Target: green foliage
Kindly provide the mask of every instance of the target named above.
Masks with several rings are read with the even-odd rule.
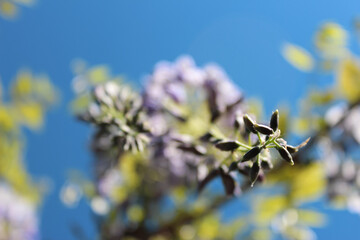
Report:
[[[39,199],[38,192],[35,186],[30,179],[24,167],[22,160],[22,155],[24,144],[22,133],[22,127],[27,127],[33,130],[39,129],[43,124],[44,115],[47,110],[56,100],[56,91],[49,81],[47,77],[42,75],[38,76],[34,76],[30,71],[20,71],[12,84],[10,92],[10,101],[0,101],[0,150],[0,176],[13,187],[18,191],[31,199],[36,203]],[[9,96],[2,96],[4,100]]]
[[[47,77],[43,75],[37,76],[33,75],[30,71],[20,71],[12,84],[8,96],[1,86],[0,113],[0,189],[2,213],[0,215],[2,226],[6,225],[6,230],[1,232],[0,238],[5,239],[10,239],[16,234],[20,238],[32,239],[38,234],[37,217],[37,209],[42,199],[43,190],[40,183],[36,183],[28,173],[22,155],[24,151],[25,142],[23,134],[24,127],[33,130],[37,130],[42,126],[45,113],[51,105],[55,103],[57,94],[54,88]]]

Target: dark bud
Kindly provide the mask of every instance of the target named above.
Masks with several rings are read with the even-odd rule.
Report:
[[[210,172],[209,173],[204,179],[199,182],[198,187],[198,193],[200,193],[205,187],[209,182],[210,184],[210,182],[221,174],[221,171],[219,169],[215,169]]]
[[[208,107],[210,111],[211,115],[211,122],[214,122],[220,117],[221,113],[217,103],[218,92],[217,94],[216,87],[212,84],[207,86],[207,99]]]
[[[214,134],[208,133],[204,134],[203,136],[201,136],[199,140],[203,142],[209,142],[211,143],[216,144],[222,141],[220,140],[222,139],[219,139],[214,136],[212,135]]]
[[[277,138],[276,140],[280,145],[285,146],[287,145],[287,142],[282,138]]]
[[[220,117],[221,113],[219,109],[217,108],[213,108],[215,109],[211,109],[211,120],[209,120],[213,123],[214,122]]]
[[[274,112],[273,113],[270,120],[270,126],[273,131],[276,131],[278,129],[279,123],[279,111],[277,110]]]
[[[229,172],[233,171],[238,169],[238,163],[236,162],[232,162],[229,167]]]
[[[198,145],[180,145],[182,146],[178,146],[178,148],[186,152],[192,153],[199,156],[204,156],[206,154],[206,150],[205,147]]]
[[[245,126],[248,131],[256,134],[257,132],[254,127],[255,122],[246,114],[243,117],[243,119]]]
[[[233,178],[228,174],[226,173],[221,169],[220,173],[221,175],[222,182],[224,186],[226,194],[229,195],[233,195],[235,190],[235,182]]]
[[[294,165],[294,163],[291,155],[285,147],[278,147],[275,149],[277,149],[282,158],[288,162],[292,165]]]
[[[261,133],[262,134],[266,135],[270,135],[274,133],[274,131],[269,127],[265,125],[259,124],[255,124],[254,126],[255,130]]]
[[[242,122],[241,118],[238,116],[237,116],[234,122],[234,126],[235,130],[239,130],[241,128]]]
[[[290,145],[286,145],[286,150],[291,154],[296,153],[298,150],[298,148]]]
[[[251,186],[252,188],[257,179],[259,175],[260,171],[260,169],[261,169],[258,161],[256,161],[251,168],[250,174]]]
[[[252,168],[248,165],[243,165],[239,167],[238,170],[239,173],[244,176],[249,176],[251,169]]]
[[[242,162],[248,161],[255,157],[261,152],[261,148],[258,146],[257,146],[253,148],[246,153],[245,154],[243,157]]]
[[[262,183],[260,182],[264,182],[265,178],[265,176],[263,172],[261,170],[258,176],[257,181],[257,182]]]
[[[201,141],[206,142],[211,141],[212,137],[213,138],[215,137],[210,133],[209,132],[203,135],[199,138],[200,140]]]
[[[213,144],[217,144],[221,142],[223,140],[221,139],[215,139],[210,142]]]
[[[233,151],[237,149],[240,145],[235,141],[226,141],[224,142],[220,142],[215,145],[215,147],[216,147],[221,150],[224,151]]]
[[[269,170],[273,168],[273,165],[270,160],[266,159],[262,159],[261,164],[261,168],[265,170]]]

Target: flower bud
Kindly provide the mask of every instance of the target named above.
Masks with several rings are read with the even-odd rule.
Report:
[[[298,148],[290,145],[286,145],[286,150],[291,154],[296,153],[298,150]]]
[[[224,142],[220,142],[215,145],[215,147],[216,147],[221,150],[224,151],[233,151],[237,149],[240,145],[235,141],[226,141]]]
[[[266,159],[262,159],[261,164],[260,164],[262,169],[267,170],[269,170],[273,168],[273,165],[270,160]]]
[[[255,122],[246,114],[243,117],[243,118],[245,126],[248,131],[256,134],[257,132],[254,127]]]
[[[235,181],[232,176],[228,174],[223,171],[221,171],[220,174],[225,191],[227,195],[233,195],[236,187]]]
[[[261,148],[258,146],[257,146],[253,148],[246,153],[245,154],[243,157],[242,162],[248,161],[255,157],[261,152]]]
[[[287,148],[282,147],[278,147],[275,149],[277,149],[282,158],[288,162],[292,165],[294,165],[294,164],[291,154],[285,149]]]
[[[274,133],[274,131],[269,127],[265,125],[259,124],[255,124],[254,126],[255,130],[261,133],[262,134],[266,135],[270,135]]]
[[[236,162],[232,162],[229,167],[229,172],[233,171],[238,169],[238,163]]]
[[[186,152],[192,153],[192,154],[200,156],[204,156],[206,153],[206,148],[200,145],[184,145],[186,144],[178,146],[178,148]]]
[[[261,169],[258,161],[256,161],[251,168],[250,173],[251,186],[252,188],[257,179],[259,175],[260,171],[260,169]]]
[[[274,130],[272,131],[276,131],[278,129],[279,123],[279,111],[277,110],[276,109],[274,113],[273,111],[273,113],[270,120],[270,127]]]
[[[234,125],[235,130],[239,130],[241,128],[242,124],[241,118],[238,116],[235,118]]]

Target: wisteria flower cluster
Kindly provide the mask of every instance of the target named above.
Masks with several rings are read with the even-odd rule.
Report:
[[[106,81],[100,84],[92,79],[94,75],[84,71],[74,79],[74,86],[78,86],[80,81],[87,79],[89,91],[83,91],[75,103],[87,96],[85,108],[78,110],[78,116],[81,120],[94,124],[96,129],[92,143],[92,147],[96,157],[95,163],[96,183],[93,189],[89,193],[94,211],[106,216],[102,228],[102,238],[107,239],[130,236],[142,239],[157,235],[178,234],[177,229],[168,229],[161,223],[170,216],[174,222],[189,214],[189,218],[196,218],[196,211],[182,213],[171,210],[168,215],[158,214],[164,210],[161,203],[174,193],[189,195],[181,200],[191,209],[201,199],[214,200],[204,205],[204,212],[207,204],[214,204],[216,196],[237,195],[253,186],[257,180],[263,181],[265,177],[264,172],[283,164],[278,160],[283,159],[291,165],[294,164],[293,156],[307,141],[295,147],[290,145],[282,138],[279,126],[279,110],[273,111],[269,125],[258,123],[254,114],[247,114],[249,107],[242,93],[230,80],[224,71],[216,65],[210,64],[202,68],[196,66],[192,58],[186,56],[178,59],[175,63],[163,62],[157,64],[152,74],[146,77],[145,88],[142,93],[137,93],[121,81]],[[211,185],[220,178],[226,194],[214,194]],[[173,228],[180,227],[174,223]],[[150,222],[155,226],[149,227]]]

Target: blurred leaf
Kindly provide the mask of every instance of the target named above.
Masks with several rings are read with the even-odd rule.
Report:
[[[220,176],[220,170],[218,169],[213,169],[206,177],[199,182],[198,187],[198,192],[200,192],[204,189],[207,184],[217,177]]]
[[[293,124],[292,128],[293,128],[295,133],[299,135],[304,135],[308,134],[311,129],[311,120],[306,118],[302,118],[298,117],[300,118],[296,118],[293,120]]]
[[[0,106],[0,130],[3,131],[11,131],[15,129],[16,125],[14,117],[12,114],[10,114],[9,108],[8,108],[4,106]]]
[[[338,24],[331,22],[327,22],[321,26],[319,30],[315,36],[315,45],[317,49],[322,55],[326,59],[330,59],[339,58],[345,56],[346,52],[347,38],[347,32]]]
[[[319,105],[323,105],[331,103],[335,98],[335,91],[332,89],[324,91],[314,89],[310,91],[309,95],[310,101],[314,104]]]
[[[258,228],[254,230],[251,234],[252,239],[257,240],[259,239],[264,240],[270,240],[272,236],[272,232],[269,229],[265,228]]]
[[[235,182],[233,178],[228,174],[223,172],[222,170],[221,172],[221,176],[222,182],[224,186],[226,194],[228,195],[232,195],[234,194],[235,186]]]
[[[326,221],[326,216],[316,211],[306,210],[298,210],[298,213],[299,221],[308,226],[313,227],[321,227],[325,225]]]
[[[289,124],[290,120],[290,111],[288,106],[283,104],[279,106],[279,112],[282,114],[279,114],[279,127],[282,136],[286,136],[288,133]]]
[[[173,189],[172,194],[171,194],[174,200],[178,205],[185,202],[187,197],[186,192],[187,194],[187,190],[185,186],[178,186]]]
[[[95,85],[96,84],[102,83],[110,79],[110,75],[108,67],[104,65],[98,65],[100,66],[96,66],[90,69],[89,70],[87,74],[90,82]]]
[[[298,46],[289,43],[285,43],[283,47],[282,52],[284,58],[292,65],[296,68],[302,71],[308,72],[312,70],[314,67],[314,61],[310,53],[308,52],[304,49]]]
[[[4,16],[6,18],[12,18],[16,17],[18,13],[18,9],[16,5],[10,1],[4,0],[5,1],[0,1],[0,14]]]
[[[12,87],[12,92],[14,99],[21,99],[29,97],[29,96],[32,92],[33,77],[30,71],[20,71],[17,76]]]
[[[279,195],[275,195],[277,196],[272,196],[264,198],[257,198],[258,202],[255,206],[255,212],[253,216],[254,216],[255,220],[259,225],[271,223],[269,222],[277,215],[281,212],[288,207],[288,201],[286,197],[287,196]]]
[[[58,92],[52,84],[49,79],[46,75],[42,75],[38,77],[37,77],[33,83],[33,93],[37,99],[41,100],[45,104],[54,104],[58,100],[59,96]]]
[[[39,103],[35,102],[29,102],[25,103],[20,103],[16,104],[16,109],[18,113],[18,121],[21,122],[29,127],[33,129],[38,129],[42,126],[43,122],[43,109],[41,105]]]
[[[360,71],[358,63],[355,60],[351,59],[345,59],[340,66],[339,72],[337,77],[337,81],[339,85],[342,94],[348,101],[353,102],[357,101],[360,97]]]
[[[224,224],[223,225],[220,229],[218,236],[220,236],[224,238],[225,239],[234,240],[232,239],[237,239],[236,236],[247,229],[248,221],[244,218],[239,218],[237,219],[233,219],[230,223]]]
[[[71,110],[75,113],[80,113],[86,110],[90,103],[92,99],[90,94],[83,94],[79,96],[76,99],[71,102]]]
[[[199,239],[202,239],[206,240],[215,239],[217,236],[220,229],[220,220],[218,216],[216,215],[208,215],[200,220],[198,224],[198,235]]]
[[[283,182],[283,183],[288,185],[289,196],[291,200],[299,203],[312,200],[320,195],[324,190],[326,186],[324,168],[320,162],[316,162],[302,166],[292,167],[284,167],[281,171],[276,174],[268,174],[268,182],[271,183]]]
[[[133,205],[127,209],[127,215],[130,221],[135,222],[140,222],[144,217],[144,212],[140,205]]]

